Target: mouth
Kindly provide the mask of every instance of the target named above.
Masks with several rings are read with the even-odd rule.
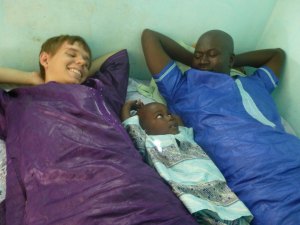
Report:
[[[75,68],[68,68],[69,71],[72,72],[73,75],[76,79],[81,80],[82,78],[82,72],[79,70]]]
[[[176,122],[172,122],[174,123],[171,123],[169,127],[172,129],[178,129],[178,124]]]
[[[214,70],[208,67],[198,67],[199,70],[206,71],[212,71]]]

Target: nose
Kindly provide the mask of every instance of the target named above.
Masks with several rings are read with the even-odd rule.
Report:
[[[209,63],[209,62],[208,58],[206,54],[205,55],[204,53],[200,59],[200,63],[203,64]]]
[[[87,60],[82,57],[83,56],[78,56],[76,60],[76,63],[79,65],[83,66],[87,66],[88,64]]]
[[[79,56],[77,60],[77,62],[81,64],[85,63],[85,59],[84,61],[83,57]]]
[[[169,121],[173,121],[175,119],[171,113],[168,118],[169,118]]]

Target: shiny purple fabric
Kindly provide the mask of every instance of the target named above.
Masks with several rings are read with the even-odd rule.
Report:
[[[35,225],[60,224],[84,225],[95,224],[112,225],[157,224],[175,224],[182,225],[196,223],[181,203],[156,173],[144,163],[121,124],[118,116],[126,94],[128,75],[128,58],[126,50],[122,50],[108,59],[97,74],[83,85],[61,85],[53,82],[38,86],[16,89],[8,93],[2,93],[1,100],[1,135],[6,138],[8,161],[7,192],[6,203],[6,225],[26,224]]]

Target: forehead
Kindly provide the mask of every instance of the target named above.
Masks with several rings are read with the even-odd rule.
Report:
[[[80,53],[84,58],[89,59],[90,57],[89,53],[85,50],[84,46],[79,42],[75,42],[72,44],[67,41],[65,41],[61,46],[58,51],[72,51]]]
[[[147,109],[146,111],[154,113],[158,111],[163,111],[167,110],[167,107],[164,105],[160,103],[151,103],[153,104],[146,105],[146,109]]]
[[[144,106],[140,112],[143,116],[151,116],[158,112],[162,112],[167,111],[167,107],[164,105],[160,103],[151,103],[149,104]]]
[[[200,37],[197,42],[195,50],[199,51],[202,50],[218,49],[220,50],[224,49],[224,44],[222,40],[222,39],[213,36],[207,35],[206,36]]]

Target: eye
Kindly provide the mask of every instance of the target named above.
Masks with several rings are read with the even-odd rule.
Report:
[[[159,114],[155,116],[157,117],[155,118],[159,119],[163,118],[163,115],[161,114]]]
[[[194,58],[198,59],[202,57],[203,54],[198,52],[197,52],[195,53],[194,54]]]
[[[216,57],[218,54],[218,52],[214,50],[212,50],[208,52],[208,55],[211,57]]]
[[[66,54],[71,57],[76,57],[76,53],[71,51],[67,51]]]

